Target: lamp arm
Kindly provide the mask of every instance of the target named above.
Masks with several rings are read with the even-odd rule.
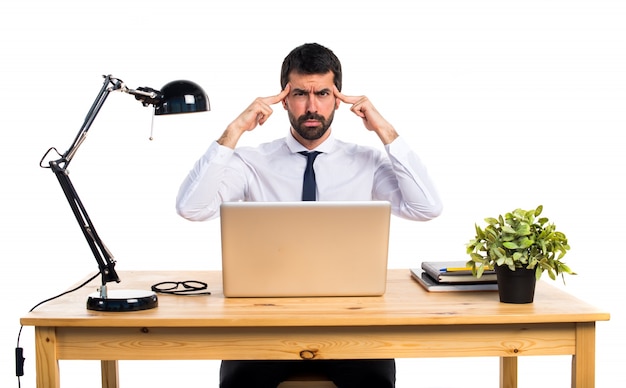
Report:
[[[58,159],[49,162],[49,166],[56,176],[85,238],[97,262],[102,279],[101,296],[106,299],[106,283],[114,281],[120,283],[119,277],[115,270],[115,259],[100,238],[69,177],[67,169],[73,157],[80,146],[86,139],[87,133],[111,91],[119,90],[132,94],[146,106],[161,97],[155,90],[137,91],[126,88],[122,81],[107,74],[102,87],[90,109],[77,135],[68,150]]]
[[[111,91],[118,90],[124,88],[124,84],[121,80],[114,78],[109,75],[106,75],[103,85],[95,100],[87,114],[83,123],[76,137],[71,145],[68,149],[56,163],[65,170],[68,166],[76,152],[86,138],[88,132],[96,117]]]
[[[158,104],[164,96],[160,91],[147,87],[140,87],[136,89],[129,88],[119,79],[115,78],[110,75],[106,75],[103,85],[100,91],[90,109],[75,139],[68,150],[62,156],[58,161],[59,165],[66,169],[80,146],[86,138],[88,131],[95,119],[101,108],[104,104],[110,92],[119,90],[120,91],[135,96],[135,99],[141,102],[143,106],[154,105]]]
[[[121,281],[115,269],[115,260],[111,253],[101,240],[92,222],[69,177],[67,170],[56,161],[52,161],[48,164],[55,174],[59,182],[76,219],[87,242],[97,262],[102,280],[102,286],[100,290],[102,297],[106,298],[106,283],[114,281],[118,283]]]

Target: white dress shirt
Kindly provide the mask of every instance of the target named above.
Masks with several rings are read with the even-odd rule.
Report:
[[[254,147],[238,147],[234,150],[213,142],[205,153],[196,163],[182,184],[177,197],[176,206],[178,214],[187,219],[197,221],[212,219],[219,216],[219,207],[222,202],[237,201],[301,201],[303,175],[307,158],[298,151],[309,151],[300,144],[290,134],[286,137]],[[442,203],[423,163],[400,136],[385,147],[386,153],[375,148],[348,143],[335,139],[331,132],[331,137],[314,150],[322,152],[314,162],[317,187],[317,197],[318,201],[385,200],[392,204],[392,214],[410,220],[428,220],[438,216],[442,210]]]

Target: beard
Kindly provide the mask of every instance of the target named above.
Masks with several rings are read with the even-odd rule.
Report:
[[[315,113],[307,113],[297,118],[292,113],[288,111],[289,120],[292,127],[301,137],[307,140],[317,140],[323,136],[331,126],[334,116],[334,110],[327,119],[322,116]],[[314,127],[305,125],[306,120],[315,120],[320,122],[320,125]]]

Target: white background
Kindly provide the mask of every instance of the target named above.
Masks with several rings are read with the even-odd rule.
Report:
[[[191,79],[204,87],[211,100],[212,112],[155,118],[153,141],[149,141],[152,112],[122,93],[111,94],[70,167],[72,179],[100,235],[118,260],[118,269],[219,269],[218,222],[190,223],[174,213],[174,199],[180,183],[199,155],[255,97],[278,94],[281,59],[295,46],[316,41],[332,49],[344,63],[344,94],[367,95],[427,163],[444,199],[444,215],[428,224],[393,220],[390,268],[409,268],[424,260],[465,259],[465,244],[473,235],[475,222],[515,209],[544,205],[546,214],[569,237],[572,248],[565,261],[579,274],[553,284],[611,312],[611,321],[598,323],[596,379],[598,387],[611,387],[621,380],[625,347],[623,298],[624,184],[623,135],[626,118],[626,4],[620,0],[556,0],[276,1],[53,1],[19,0],[0,3],[0,145],[4,156],[0,194],[0,257],[2,261],[0,387],[17,386],[13,356],[21,316],[40,301],[62,291],[97,268],[53,173],[37,166],[45,151],[53,145],[63,152],[70,145],[101,86],[103,74],[114,74],[133,88],[146,85],[157,89],[173,79]],[[398,387],[496,387],[498,362],[496,358],[398,360]],[[218,362],[135,362],[120,362],[122,387],[217,386]],[[520,360],[520,387],[568,387],[570,357],[539,357]],[[62,386],[86,388],[100,386],[98,361],[62,361]],[[378,140],[342,105],[333,126],[339,138],[379,146]],[[287,134],[286,114],[279,105],[268,123],[241,140],[248,145]],[[35,356],[32,327],[25,327],[21,339],[27,361],[22,387],[35,387]]]

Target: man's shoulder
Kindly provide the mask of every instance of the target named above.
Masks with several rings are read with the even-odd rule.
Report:
[[[363,153],[372,154],[381,154],[382,150],[372,145],[362,144],[336,139],[334,145],[334,149],[337,151],[350,154],[365,154]]]
[[[283,152],[288,149],[285,138],[280,138],[271,141],[262,143],[254,146],[240,146],[235,149],[235,153],[236,153],[242,156],[266,155],[278,152]]]

